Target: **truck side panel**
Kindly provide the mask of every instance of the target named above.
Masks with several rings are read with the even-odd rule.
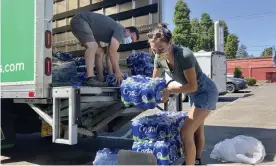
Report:
[[[0,69],[1,73],[1,85],[29,84],[34,84],[35,78],[35,61],[34,57],[35,51],[34,47],[35,43],[35,0],[26,0],[22,1],[14,0],[1,0],[1,48],[1,65]]]
[[[49,87],[52,80],[51,69],[52,48],[50,43],[52,30],[51,23],[53,7],[53,0],[26,0],[22,1],[14,0],[1,0],[2,5],[1,10],[1,56],[2,60],[0,69],[1,73],[1,98],[45,98],[49,97]]]

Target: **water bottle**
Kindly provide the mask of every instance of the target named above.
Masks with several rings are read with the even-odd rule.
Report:
[[[131,67],[131,74],[134,76],[139,74],[139,72],[137,68],[133,67],[132,69]]]
[[[128,78],[128,73],[124,73],[124,77],[123,75],[124,80]]]
[[[137,60],[139,63],[144,64],[146,63],[146,55],[142,52],[141,52],[136,55],[138,55]]]
[[[133,83],[135,84],[130,85],[131,89],[131,90],[128,91],[127,94],[132,102],[135,104],[133,105],[137,105],[141,103],[142,102],[141,93],[142,84],[137,82]]]
[[[85,59],[81,57],[77,57],[76,59],[75,57],[75,62],[77,66],[85,66]]]
[[[160,120],[157,132],[158,134],[158,139],[161,140],[167,140],[171,137],[172,133],[171,126],[170,122],[166,119],[161,119],[163,120]]]
[[[114,72],[113,74],[109,74],[106,78],[106,81],[110,87],[116,87],[117,85],[116,84],[116,80]]]
[[[106,76],[108,76],[109,75],[108,70],[109,69],[105,66],[103,71],[103,75]]]
[[[144,75],[151,77],[153,72],[153,70],[154,68],[152,64],[146,64],[144,68],[144,72],[143,70]]]
[[[146,59],[147,64],[148,63],[152,63],[153,61],[152,57],[150,56],[152,55],[147,54]]]
[[[132,147],[132,151],[138,152],[138,150],[140,147],[140,142],[138,142],[134,141]]]
[[[169,144],[169,160],[170,164],[177,160],[179,158],[178,155],[179,157],[177,145],[176,142],[177,141],[171,140]]]
[[[178,113],[179,115],[178,121],[179,127],[179,129],[182,128],[183,125],[185,120],[187,117],[187,113],[185,112],[180,112]]]
[[[129,68],[132,68],[133,66],[132,59],[133,61],[133,55],[129,55],[131,56],[128,56],[126,60],[127,64],[128,69]]]
[[[62,61],[67,61],[67,62],[72,60],[73,58],[72,59],[72,54],[68,53],[63,53],[59,51],[59,53],[58,51],[55,55],[54,53],[54,57],[55,57]]]
[[[126,106],[130,106],[132,103],[132,101],[128,94],[129,90],[130,92],[132,88],[131,84],[133,84],[128,80],[127,80],[123,81],[123,82],[120,89],[121,99],[121,100],[124,104]]]
[[[80,65],[82,66],[76,66],[77,70],[77,72],[86,72],[86,66],[84,65]]]
[[[182,140],[180,136],[181,135],[177,135],[174,139],[176,143],[177,149],[177,153],[179,158],[183,157],[184,156],[183,151],[183,145]]]
[[[137,57],[138,59],[138,55],[137,54],[133,54],[132,57],[132,63],[135,67],[135,65],[139,64]]]
[[[155,142],[153,141],[149,141],[148,144],[148,148],[150,151],[149,152],[153,154]]]
[[[146,104],[148,109],[152,109],[156,107],[155,94],[153,87],[149,84],[144,84],[143,88],[141,90],[141,94],[143,103],[145,103],[145,106]]]
[[[146,121],[145,124],[146,122],[145,136],[148,140],[155,141],[157,140],[157,134],[158,122],[156,122],[157,120],[156,116],[149,116],[151,117],[146,117]]]
[[[132,129],[133,136],[133,140],[137,142],[143,142],[145,138],[145,133],[147,128],[147,124],[145,122],[143,118],[140,119],[136,120],[135,119],[132,123],[131,129]]]
[[[163,141],[157,141],[154,146],[155,147],[153,153],[157,159],[157,164],[160,165],[170,165],[171,163],[170,164],[169,151],[169,144],[167,142]]]

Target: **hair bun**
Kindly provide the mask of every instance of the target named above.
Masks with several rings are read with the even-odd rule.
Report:
[[[168,29],[167,24],[165,23],[161,23],[157,25],[157,27],[162,28]]]

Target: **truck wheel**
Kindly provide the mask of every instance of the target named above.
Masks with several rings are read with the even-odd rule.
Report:
[[[231,83],[227,83],[227,89],[228,93],[234,93],[236,90],[235,85]]]
[[[2,108],[1,113],[1,149],[5,149],[14,147],[15,143],[16,135],[15,126],[14,121],[15,123],[15,117]]]

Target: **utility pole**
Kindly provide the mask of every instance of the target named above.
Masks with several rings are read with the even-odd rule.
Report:
[[[272,63],[273,67],[276,67],[276,54],[275,56],[276,52],[275,46],[276,45],[272,46]]]

